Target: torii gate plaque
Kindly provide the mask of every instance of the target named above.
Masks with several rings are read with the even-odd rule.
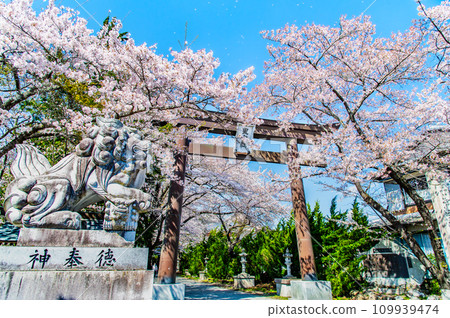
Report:
[[[294,159],[298,157],[298,144],[306,143],[308,139],[318,135],[324,130],[315,125],[297,124],[292,124],[292,128],[288,131],[280,131],[276,121],[264,119],[262,124],[255,127],[254,138],[263,139],[269,139],[273,138],[284,140],[287,145],[287,152],[253,151],[249,154],[242,154],[234,153],[234,149],[230,147],[202,144],[191,144],[184,138],[178,140],[177,144],[180,149],[189,150],[175,154],[175,173],[180,180],[184,180],[184,176],[186,160],[186,153],[204,156],[287,164],[291,181],[291,190],[301,270],[301,279],[306,280],[317,280],[316,269],[308,219],[307,215],[306,204],[300,165],[294,164]],[[183,186],[176,182],[172,182],[169,197],[171,207],[166,219],[165,234],[159,265],[158,282],[166,284],[172,284],[176,282],[176,274],[182,203]],[[184,125],[200,127],[212,133],[228,135],[235,135],[237,130],[237,123],[229,123],[223,124],[214,119],[180,119],[177,125]],[[216,118],[222,114],[211,113],[212,117]],[[305,162],[301,165],[322,165]]]

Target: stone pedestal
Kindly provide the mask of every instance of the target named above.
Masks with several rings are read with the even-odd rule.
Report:
[[[80,247],[76,246],[72,247],[34,246],[0,246],[0,271],[23,271],[32,270],[37,271],[60,270],[69,270],[73,271],[88,270],[147,270],[148,248],[142,248],[99,247]]]
[[[292,296],[291,293],[291,287],[290,283],[292,279],[296,279],[296,278],[292,276],[292,277],[277,278],[275,279],[277,294],[278,296],[290,298]]]
[[[123,271],[51,271],[0,271],[0,299],[5,300],[56,300],[61,299],[84,300],[151,300],[153,292],[153,271],[141,270],[131,271],[127,270]]]
[[[150,300],[153,296],[153,271],[147,270],[148,248],[132,248],[123,238],[116,234],[102,231],[89,231],[38,229],[22,229],[19,238],[20,246],[0,246],[0,299],[22,299],[30,300],[53,299],[133,300],[142,299]]]
[[[185,285],[183,284],[154,284],[153,287],[153,294],[152,299],[155,300],[184,300],[185,294]]]
[[[255,277],[250,275],[246,273],[241,273],[241,274],[234,276],[233,275],[234,283],[234,288],[251,288],[255,286]]]
[[[294,280],[290,281],[291,288],[292,300],[332,300],[332,296],[331,283],[328,281],[312,281]]]
[[[199,274],[199,278],[202,282],[203,281],[207,280],[206,273],[205,271],[200,271]]]
[[[100,230],[65,230],[57,229],[21,228],[16,246],[58,246],[65,247],[69,246],[98,247],[134,247],[134,242],[128,241],[117,233]]]

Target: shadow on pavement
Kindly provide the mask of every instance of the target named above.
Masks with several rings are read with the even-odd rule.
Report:
[[[259,295],[255,295],[238,291],[230,290],[217,286],[209,284],[183,278],[179,278],[176,282],[185,284],[185,300],[266,300],[271,298]]]

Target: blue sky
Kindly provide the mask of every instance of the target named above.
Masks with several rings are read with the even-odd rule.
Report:
[[[255,83],[261,82],[264,61],[269,58],[266,49],[267,42],[261,38],[260,31],[281,28],[287,23],[300,26],[309,23],[328,25],[335,25],[342,14],[348,17],[358,16],[363,13],[372,17],[372,21],[376,24],[378,36],[388,36],[393,32],[403,31],[408,28],[412,20],[417,17],[417,3],[413,0],[249,0],[135,0],[131,1],[117,0],[55,0],[56,4],[73,8],[79,11],[81,15],[89,21],[89,27],[96,31],[107,15],[119,18],[124,24],[123,30],[128,31],[137,44],[157,44],[157,53],[168,54],[170,48],[180,50],[179,42],[185,42],[185,26],[187,22],[187,39],[193,50],[204,49],[214,52],[214,56],[221,60],[220,72],[234,73],[254,65],[257,77]],[[305,180],[306,200],[313,205],[316,200],[320,200],[323,212],[329,210],[329,203],[336,193],[319,189],[312,181]],[[347,209],[354,198],[340,199],[340,208]],[[439,4],[439,0],[422,0],[427,7]],[[47,3],[41,0],[34,0],[37,10]],[[284,170],[286,166],[268,166],[278,171]]]
[[[311,22],[328,25],[334,25],[343,14],[349,17],[357,16],[364,12],[372,17],[380,35],[388,35],[392,32],[404,30],[417,15],[415,0],[269,0],[151,0],[147,1],[137,0],[130,1],[118,0],[55,0],[55,3],[74,8],[89,21],[89,27],[96,30],[107,15],[118,17],[124,23],[124,31],[128,31],[137,43],[158,44],[157,53],[168,54],[169,48],[180,49],[179,41],[183,42],[185,35],[185,23],[188,22],[188,42],[195,40],[192,49],[201,49],[212,50],[222,63],[219,71],[233,73],[253,65],[258,76],[257,81],[261,80],[261,73],[264,61],[268,56],[265,48],[267,43],[259,34],[262,30],[281,28],[287,23],[300,25]],[[425,5],[430,6],[438,4],[438,0],[424,0]],[[35,0],[36,7],[42,6],[45,2],[41,0]]]

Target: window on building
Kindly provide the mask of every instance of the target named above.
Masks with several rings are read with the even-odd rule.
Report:
[[[413,200],[402,190],[398,184],[392,183],[384,183],[385,190],[387,198],[388,206],[388,211],[401,211],[406,209],[407,207],[414,206]],[[423,199],[428,202],[431,202],[431,197],[425,177],[410,178],[408,181]]]

